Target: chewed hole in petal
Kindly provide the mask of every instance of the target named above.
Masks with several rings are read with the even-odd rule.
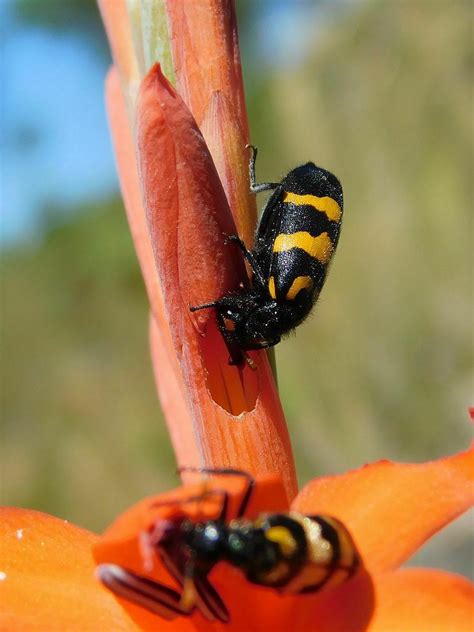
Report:
[[[229,352],[216,323],[210,320],[205,335],[200,338],[201,356],[205,368],[206,380],[206,385],[213,400],[232,415],[237,416],[245,412],[250,412],[255,408],[259,391],[258,360],[254,360],[258,370],[254,370],[245,362],[238,366],[229,365]]]

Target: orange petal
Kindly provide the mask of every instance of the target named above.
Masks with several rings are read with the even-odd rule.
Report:
[[[343,521],[349,528],[363,557],[366,568],[371,572],[378,572],[396,567],[403,563],[430,537],[473,505],[474,489],[472,484],[474,469],[474,449],[466,451],[453,456],[422,464],[401,464],[382,461],[342,475],[316,479],[303,488],[293,504],[293,508],[304,513],[319,513],[332,515]]]
[[[114,146],[122,193],[133,240],[144,279],[152,313],[150,324],[150,341],[158,392],[175,451],[178,463],[182,465],[196,465],[200,462],[195,439],[182,376],[171,339],[168,322],[164,312],[163,300],[144,212],[136,163],[135,150],[128,116],[117,70],[113,67],[107,76],[106,91],[107,108]],[[178,425],[176,419],[180,420]]]
[[[277,620],[271,629],[280,631],[293,630],[300,632],[311,632],[315,630],[319,632],[365,632],[373,615],[375,600],[372,580],[366,573],[361,572],[353,579],[331,590],[311,594],[292,597],[292,603],[288,605],[289,611],[285,612],[286,620],[280,624]]]
[[[90,549],[98,539],[96,535],[62,520],[38,512],[14,508],[0,508],[1,569],[0,596],[1,609],[0,616],[0,628],[4,631],[59,631],[82,632],[89,630],[135,631],[140,629],[122,609],[113,597],[94,577],[95,565]]]
[[[343,632],[464,632],[473,629],[473,585],[467,580],[459,576],[435,570],[415,569],[406,569],[377,575],[372,581],[367,575],[362,574],[338,588],[319,595],[304,595],[294,598],[294,609],[287,622],[280,628],[277,623],[271,630],[297,630],[301,632]]]
[[[156,65],[143,81],[138,103],[137,126],[141,176],[156,265],[161,280],[165,306],[175,350],[189,394],[193,417],[195,439],[201,451],[201,462],[211,467],[230,466],[249,471],[256,475],[279,472],[284,478],[289,497],[293,497],[296,481],[289,440],[281,408],[265,354],[260,352],[251,353],[258,370],[253,371],[247,366],[236,368],[228,365],[228,353],[211,309],[191,315],[189,306],[217,299],[246,279],[244,265],[239,253],[225,244],[222,233],[233,234],[235,230],[223,189],[203,139],[186,107]]]
[[[472,632],[474,624],[474,585],[461,576],[430,569],[402,569],[392,573],[387,573],[376,579],[376,607],[367,632],[396,632],[405,631],[428,632]]]

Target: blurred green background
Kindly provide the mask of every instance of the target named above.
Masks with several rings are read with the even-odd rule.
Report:
[[[297,164],[310,159],[336,173],[344,184],[345,218],[340,246],[326,287],[313,316],[276,350],[280,390],[289,425],[301,484],[319,474],[340,472],[380,458],[419,462],[467,448],[470,430],[466,411],[472,390],[472,316],[470,255],[472,186],[472,3],[460,1],[412,2],[237,2],[252,141],[259,146],[258,180],[274,180]],[[54,158],[51,169],[65,189],[32,203],[21,228],[3,240],[2,502],[50,512],[95,530],[102,530],[119,512],[143,496],[175,486],[174,460],[154,388],[147,343],[147,302],[119,196],[113,180],[105,191],[80,179],[82,171],[61,158],[76,149],[67,140],[67,124],[61,130],[65,135],[56,154],[43,145],[43,160]],[[7,7],[18,34],[25,30],[69,51],[88,49],[101,79],[109,60],[97,11],[92,1],[44,2],[12,0]],[[433,541],[416,561],[470,572],[469,518],[463,519]],[[74,106],[61,105],[62,87],[53,83],[42,87],[53,94],[54,107],[74,112]],[[15,174],[17,186],[26,188],[44,172],[37,170]],[[10,46],[6,64],[14,76],[15,56],[26,52]],[[96,82],[88,89],[99,104],[103,97]],[[107,174],[112,173],[111,152],[106,148]],[[108,133],[102,118],[96,136]],[[85,162],[97,151],[91,140]],[[30,43],[29,62],[38,54]],[[3,159],[9,163],[8,144]]]

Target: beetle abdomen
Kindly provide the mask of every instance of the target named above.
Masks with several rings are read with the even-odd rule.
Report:
[[[328,174],[310,163],[291,172],[282,183],[282,191],[272,210],[274,221],[268,221],[266,234],[258,234],[259,252],[259,259],[267,259],[268,281],[268,291],[271,299],[292,301],[299,297],[302,290],[312,295],[313,300],[309,305],[309,310],[324,284],[326,273],[338,241],[342,217],[342,190],[334,176],[330,184],[325,185],[324,174]],[[301,193],[305,188],[305,180],[310,180],[311,192]],[[317,190],[320,195],[314,195],[315,180],[318,184]],[[289,185],[298,192],[284,188],[288,181]]]

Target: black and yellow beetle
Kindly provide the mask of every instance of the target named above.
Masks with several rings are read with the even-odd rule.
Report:
[[[147,549],[161,558],[170,573],[181,586],[181,592],[112,564],[103,564],[98,567],[98,575],[102,582],[116,594],[167,619],[172,619],[180,615],[191,615],[197,608],[207,619],[228,622],[230,617],[227,607],[207,577],[218,562],[225,562],[241,570],[248,582],[277,590],[284,594],[307,594],[338,586],[352,577],[361,565],[360,558],[350,533],[340,521],[330,516],[301,514],[296,512],[259,514],[253,521],[244,517],[255,483],[250,475],[238,470],[224,468],[215,470],[201,469],[197,471],[220,475],[244,476],[248,483],[235,518],[228,520],[229,495],[224,489],[213,489],[208,494],[221,494],[222,504],[219,514],[215,519],[199,522],[191,521],[183,511],[170,520],[158,520],[142,537]],[[200,498],[194,496],[187,500],[194,502]],[[186,500],[176,501],[177,508]]]
[[[254,247],[250,252],[238,236],[231,236],[226,239],[238,246],[251,267],[253,274],[250,286],[236,293],[228,293],[217,300],[190,308],[192,312],[206,308],[216,308],[219,327],[230,349],[248,350],[265,348],[277,344],[283,335],[289,332],[302,322],[310,312],[321,291],[339,238],[343,211],[343,194],[340,182],[333,174],[309,162],[292,170],[278,183],[256,183],[255,174],[256,147],[250,146],[252,151],[249,168],[252,193],[268,190],[274,190],[265,206],[257,229]],[[233,352],[233,363],[241,362],[243,358]]]

